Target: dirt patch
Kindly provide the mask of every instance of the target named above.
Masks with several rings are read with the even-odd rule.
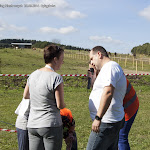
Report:
[[[136,70],[132,70],[124,69],[123,70],[125,74],[150,74],[150,72],[141,71],[137,71],[137,73],[136,72]]]

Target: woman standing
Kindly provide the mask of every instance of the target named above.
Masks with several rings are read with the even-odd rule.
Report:
[[[62,76],[55,72],[55,71],[60,69],[61,65],[63,64],[64,54],[64,50],[54,45],[50,45],[44,49],[44,58],[46,66],[33,72],[30,76],[27,81],[27,84],[24,91],[24,98],[30,98],[30,110],[28,122],[27,127],[28,127],[29,135],[29,149],[32,150],[43,150],[41,149],[50,150],[60,150],[62,146],[63,130],[62,125],[62,121],[60,113],[60,109],[61,109],[65,107],[64,98],[63,85],[63,81]]]

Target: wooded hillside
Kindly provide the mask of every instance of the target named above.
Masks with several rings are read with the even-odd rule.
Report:
[[[90,49],[85,49],[80,47],[68,45],[64,45],[59,43],[50,42],[46,41],[41,41],[31,40],[17,39],[3,39],[1,40],[0,41],[0,48],[9,48],[13,47],[11,45],[11,43],[32,43],[32,48],[43,48],[47,46],[48,45],[53,44],[57,44],[59,46],[63,47],[64,49],[77,50],[82,50],[87,51]]]
[[[142,45],[140,45],[138,46],[133,48],[131,51],[132,54],[141,54],[150,55],[150,43],[146,43]]]

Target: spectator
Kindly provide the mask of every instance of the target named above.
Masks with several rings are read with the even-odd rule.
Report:
[[[124,98],[123,103],[125,114],[125,123],[123,128],[121,130],[120,128],[119,136],[119,140],[118,144],[119,150],[130,150],[130,146],[128,140],[128,136],[132,125],[136,116],[139,106],[139,101],[135,91],[133,87],[130,83],[126,77],[127,83],[127,88],[126,93]],[[89,68],[94,68],[97,74],[96,75],[97,78],[97,76],[99,72],[100,71],[96,70],[94,66],[90,64],[89,63]],[[92,80],[92,86],[93,84],[94,80],[93,82]]]
[[[119,150],[130,150],[130,146],[128,140],[128,135],[130,131],[132,125],[136,116],[139,106],[139,101],[135,91],[133,87],[128,80],[127,78],[127,89],[126,94],[124,98],[123,103],[125,114],[125,122],[124,127],[120,130],[119,135],[119,142],[118,144]]]
[[[61,65],[63,64],[64,54],[64,50],[54,45],[50,45],[44,49],[44,58],[46,66],[33,72],[29,77],[23,94],[24,98],[29,98],[30,100],[30,110],[27,127],[28,127],[29,135],[29,149],[32,150],[40,150],[44,148],[46,150],[60,150],[62,146],[63,130],[62,125],[62,121],[60,113],[60,109],[64,108],[65,106],[64,100],[63,85],[63,81],[62,76],[55,72],[55,71],[60,69]]]
[[[15,112],[18,116],[17,117],[16,122],[15,124],[17,133],[18,145],[18,149],[21,150],[29,150],[29,142],[28,135],[27,124],[29,112],[29,99],[25,99],[23,98],[21,102],[17,108]]]
[[[92,75],[93,80],[95,80],[92,91],[89,97],[89,109],[91,118],[93,121],[92,125],[92,129],[87,146],[87,150],[100,150],[98,149],[106,150],[110,149],[115,150],[119,149],[118,148],[119,130],[123,127],[124,123],[124,116],[123,99],[125,95],[126,89],[126,78],[121,67],[115,62],[110,60],[106,50],[102,47],[100,46],[96,46],[91,50],[90,55],[91,64],[96,68],[96,70],[100,70],[99,74],[98,75],[96,79],[96,71],[95,71],[93,77]]]
[[[63,109],[62,110],[61,108],[60,113],[62,117],[63,127],[63,137],[65,141],[66,145],[66,150],[77,150],[77,139],[75,129],[75,120],[73,118],[72,114],[70,110],[66,108]]]

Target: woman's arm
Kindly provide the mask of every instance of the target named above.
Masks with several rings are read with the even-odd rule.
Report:
[[[26,84],[23,95],[24,99],[30,99],[29,86]]]
[[[57,104],[57,108],[62,109],[66,106],[64,102],[64,94],[63,83],[59,84],[61,85],[58,85],[55,91],[56,102]]]

